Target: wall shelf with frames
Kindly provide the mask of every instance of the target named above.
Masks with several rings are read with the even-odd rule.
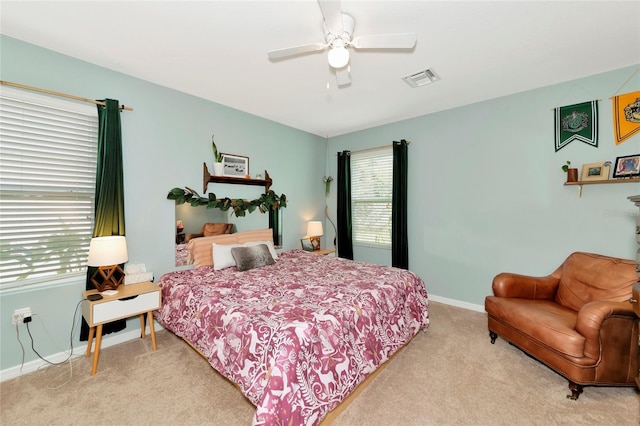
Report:
[[[264,173],[265,178],[263,179],[244,178],[240,177],[218,176],[211,175],[207,167],[206,163],[203,163],[203,193],[207,194],[208,184],[211,182],[231,184],[236,184],[258,186],[265,186],[265,193],[268,193],[273,183],[266,169]]]
[[[640,178],[626,178],[624,179],[611,179],[595,181],[587,181],[565,182],[564,185],[567,186],[578,186],[578,195],[581,196],[582,192],[582,185],[606,184],[629,183],[640,183]]]

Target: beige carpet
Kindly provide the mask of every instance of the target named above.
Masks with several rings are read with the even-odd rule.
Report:
[[[634,388],[613,388],[587,387],[577,402],[564,397],[569,393],[566,380],[501,339],[491,346],[484,314],[431,302],[430,311],[431,325],[427,332],[421,332],[335,421],[339,425],[640,425],[640,393]],[[70,371],[69,365],[50,367],[0,384],[1,398],[0,424],[8,425],[251,425],[253,407],[235,387],[215,372],[208,363],[185,343],[167,331],[158,332],[158,352],[151,351],[150,337],[103,349],[97,375],[90,376],[91,360],[81,357],[74,360],[71,380],[66,385]]]

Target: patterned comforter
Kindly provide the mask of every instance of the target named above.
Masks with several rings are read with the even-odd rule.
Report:
[[[233,267],[217,271],[210,267],[171,272],[162,276],[158,283],[162,290],[162,308],[155,312],[156,319],[166,328],[188,341],[202,353],[216,370],[238,385],[246,397],[257,407],[253,421],[255,425],[289,424],[315,425],[353,391],[356,386],[422,329],[428,328],[428,300],[423,281],[410,271],[332,257],[320,256],[299,250],[292,250],[280,254],[275,264],[242,272]]]

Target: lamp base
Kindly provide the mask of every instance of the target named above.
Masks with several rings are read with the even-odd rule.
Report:
[[[99,293],[109,289],[117,290],[118,286],[123,282],[125,275],[123,271],[119,265],[114,265],[110,266],[103,266],[99,267],[90,279],[91,283],[98,289]]]
[[[314,252],[315,251],[320,250],[320,237],[318,236],[312,236],[308,238],[310,239]]]

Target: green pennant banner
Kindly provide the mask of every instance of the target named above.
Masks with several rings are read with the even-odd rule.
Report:
[[[595,147],[598,147],[598,115],[597,100],[562,107],[554,108],[555,120],[555,150],[556,152],[575,140],[581,141]]]

